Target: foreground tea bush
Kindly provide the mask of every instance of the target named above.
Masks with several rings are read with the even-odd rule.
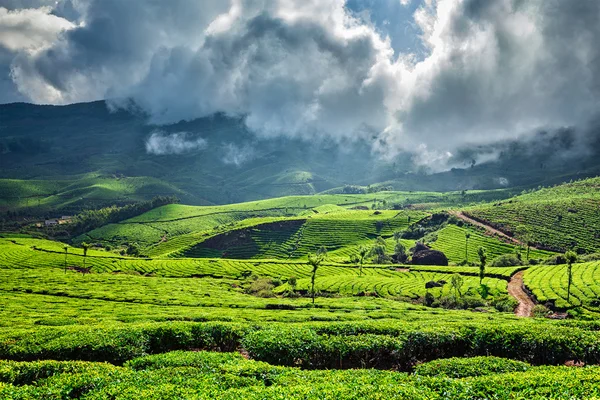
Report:
[[[526,371],[530,368],[529,364],[519,361],[496,357],[474,357],[472,358],[455,358],[441,359],[418,365],[415,369],[414,374],[424,376],[433,376],[457,378],[471,377],[489,375],[498,373],[515,372],[522,372]]]
[[[93,399],[266,399],[457,399],[491,398],[498,399],[520,398],[535,399],[591,398],[600,395],[600,368],[531,367],[526,371],[457,379],[446,377],[431,377],[376,370],[306,370],[290,367],[276,367],[263,362],[247,360],[236,354],[197,352],[174,352],[165,354],[138,358],[120,367],[100,363],[47,361],[39,362],[22,362],[0,361],[0,399],[66,399],[70,398]]]
[[[593,324],[558,325],[540,321],[504,323],[483,322],[475,323],[421,322],[403,323],[386,321],[335,323],[276,323],[255,325],[219,322],[200,323],[184,322],[112,325],[51,327],[32,330],[8,330],[0,333],[0,358],[26,361],[42,359],[104,361],[119,365],[143,355],[194,349],[225,351],[243,350],[256,360],[284,366],[300,366],[307,369],[338,368],[371,368],[409,370],[417,363],[441,358],[486,355],[491,355],[525,361],[536,365],[561,364],[570,360],[582,361],[588,364],[600,364],[600,335]]]

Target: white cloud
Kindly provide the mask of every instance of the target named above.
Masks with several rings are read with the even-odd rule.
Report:
[[[391,156],[405,149],[417,153],[415,161],[441,167],[462,147],[516,138],[537,129],[584,124],[597,113],[600,85],[600,24],[600,3],[595,0],[580,0],[576,2],[536,0],[424,0],[410,21],[399,21],[419,26],[426,55],[395,54],[388,39],[367,21],[354,18],[342,0],[263,0],[199,1],[187,0],[162,1],[80,0],[81,24],[55,37],[50,48],[33,53],[21,52],[12,63],[13,77],[20,90],[33,101],[61,103],[111,97],[118,106],[120,98],[133,98],[155,123],[168,123],[211,115],[218,112],[245,117],[246,125],[260,137],[287,136],[310,140],[323,137],[340,141],[375,138],[374,149]],[[22,47],[27,40],[38,41],[14,34],[8,40]]]
[[[147,153],[158,155],[167,155],[187,153],[204,149],[207,145],[206,139],[195,137],[187,132],[180,132],[169,134],[162,131],[154,131],[146,141],[145,145]]]
[[[12,51],[26,50],[29,51],[36,51],[48,46],[56,41],[59,34],[64,31],[75,27],[72,23],[62,18],[49,14],[53,10],[49,7],[44,7],[36,9],[30,9],[10,10],[0,6],[0,46]]]
[[[256,158],[256,150],[251,146],[247,144],[246,145],[240,146],[234,143],[226,143],[223,147],[224,153],[222,159],[223,163],[230,165],[240,166]]]

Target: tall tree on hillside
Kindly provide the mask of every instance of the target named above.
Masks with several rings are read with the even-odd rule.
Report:
[[[457,299],[462,296],[461,289],[463,285],[464,281],[463,277],[460,274],[456,273],[451,276],[450,281],[451,285],[454,289],[455,291],[455,295]]]
[[[327,251],[325,247],[321,247],[316,253],[315,255],[309,255],[308,260],[308,264],[312,266],[311,283],[311,290],[312,302],[314,305],[315,299],[315,289],[314,289],[317,270],[323,261],[326,257]]]
[[[480,284],[481,286],[485,273],[485,269],[487,258],[487,253],[485,248],[481,246],[478,249],[478,254],[480,262],[479,271]]]
[[[400,231],[396,231],[393,233],[393,237],[397,244],[399,242],[402,237],[402,232]]]
[[[526,245],[526,260],[529,261],[530,249],[532,242],[532,237],[530,229],[527,226],[523,225],[518,225],[515,230],[515,233],[518,239]]]
[[[64,246],[65,255],[64,264],[64,271],[66,274],[67,270],[67,260],[68,250],[68,246]]]
[[[88,243],[84,242],[81,245],[81,246],[83,250],[83,268],[86,268],[86,259],[88,250],[90,247],[90,245]]]
[[[471,236],[471,233],[469,232],[465,232],[465,237],[466,241],[465,246],[465,261],[468,265],[469,262],[468,257],[468,242]]]
[[[366,258],[370,251],[368,247],[364,246],[360,246],[358,250],[358,252],[360,263],[360,269],[359,276],[362,276],[362,271],[365,258]]]
[[[567,262],[568,283],[567,294],[567,303],[568,301],[569,303],[572,280],[572,264],[577,261],[577,255],[575,252],[571,251],[567,251],[564,256]]]

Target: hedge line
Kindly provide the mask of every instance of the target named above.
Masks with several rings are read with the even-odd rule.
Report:
[[[265,361],[275,365],[298,366],[307,369],[338,368],[368,368],[410,370],[417,363],[441,358],[490,355],[524,361],[536,365],[557,365],[572,360],[593,364],[600,364],[600,332],[579,327],[517,322],[501,324],[445,325],[426,327],[408,324],[378,323],[328,323],[251,325],[220,322],[201,323],[187,322],[172,322],[135,325],[103,325],[95,327],[69,326],[5,332],[0,334],[0,358],[12,360],[29,361],[42,359],[104,361],[120,365],[127,361],[140,356],[178,350],[207,350],[226,351],[243,350],[256,360]]]
[[[305,399],[378,399],[429,399],[564,399],[597,398],[600,394],[600,367],[575,368],[551,366],[530,367],[525,371],[501,373],[455,379],[444,376],[426,376],[374,370],[303,370],[298,368],[280,367],[245,359],[234,353],[173,352],[135,359],[121,367],[108,364],[76,361],[44,361],[28,362],[0,361],[0,399],[68,399],[72,398],[99,399],[161,400],[180,399]],[[496,360],[482,358],[465,360],[454,372],[460,372],[471,362],[471,369]],[[446,371],[452,373],[454,360],[448,360]]]

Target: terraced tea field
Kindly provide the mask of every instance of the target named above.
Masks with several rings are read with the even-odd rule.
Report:
[[[438,207],[449,197],[414,193],[410,199],[429,202],[400,210],[386,209],[387,201],[409,201],[397,192],[363,195],[300,196],[224,206],[167,205],[122,222],[103,226],[75,239],[71,245],[18,233],[0,234],[0,398],[329,398],[471,399],[476,398],[585,398],[600,395],[596,366],[600,361],[600,299],[600,262],[574,263],[571,299],[566,299],[566,265],[523,265],[491,268],[489,262],[499,255],[516,253],[517,247],[452,218]],[[517,317],[513,311],[519,303],[512,296],[527,295],[521,287],[520,275],[538,302],[559,311],[567,310],[578,319],[559,321],[542,318],[543,309],[532,318]],[[451,265],[411,265],[411,247],[422,239],[447,256]],[[465,259],[478,265],[477,248],[485,247],[488,264],[481,279],[479,266],[456,266]],[[398,242],[403,244],[409,257],[403,265],[390,262]],[[529,204],[549,196],[540,190],[505,202],[512,206],[527,196]],[[143,257],[123,256],[124,248],[137,242]],[[588,199],[583,188],[575,184],[568,200]],[[532,249],[530,259],[543,260],[556,253]],[[374,249],[386,253],[381,264],[377,264]],[[357,256],[361,248],[367,249],[361,269]],[[585,363],[587,368],[571,368],[558,365]],[[82,241],[94,244],[84,256]],[[327,250],[323,258],[313,257],[321,247]],[[468,212],[501,205],[470,207]],[[90,268],[89,273],[76,272],[84,265]]]
[[[263,223],[246,229],[234,230],[212,237],[190,248],[181,254],[188,257],[221,257],[238,259],[259,258],[302,258],[322,247],[332,252],[348,247],[372,244],[377,237],[390,238],[394,232],[406,229],[410,220],[416,222],[427,214],[416,212],[378,211],[347,211],[313,215],[303,219],[290,219],[269,223]],[[339,261],[347,261],[351,252],[338,251],[335,255]]]
[[[501,242],[498,238],[493,238],[483,234],[473,229],[464,228],[453,225],[449,225],[437,232],[437,240],[431,244],[431,248],[444,252],[450,261],[458,263],[464,261],[468,254],[468,261],[472,263],[479,263],[477,251],[479,247],[484,247],[490,260],[504,254],[511,254],[517,251],[521,252],[524,261],[526,257],[526,249],[518,247],[514,245]],[[530,249],[530,259],[545,259],[552,255],[552,252],[534,249]],[[467,242],[466,236],[468,232],[470,236]]]
[[[533,267],[527,270],[524,275],[524,281],[527,287],[531,289],[537,300],[541,303],[551,301],[555,303],[556,307],[563,308],[567,308],[575,306],[583,306],[596,311],[600,311],[600,262],[591,262],[587,263],[579,263],[573,265],[573,278],[570,299],[567,301],[567,292],[568,274],[566,265],[539,266]]]
[[[468,216],[484,222],[512,236],[519,237],[519,227],[524,226],[528,229],[531,241],[537,245],[558,251],[573,249],[583,252],[600,252],[600,178],[594,178],[586,180],[544,189],[496,203],[469,208],[464,211]]]

